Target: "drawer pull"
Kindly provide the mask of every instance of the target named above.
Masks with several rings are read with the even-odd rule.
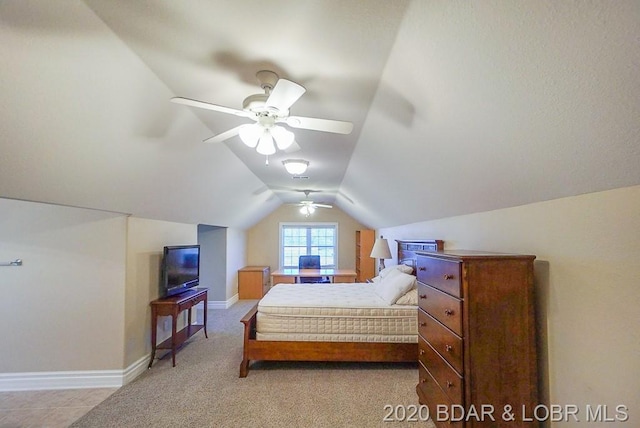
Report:
[[[424,355],[425,353],[426,352],[422,349],[419,350],[419,355]]]
[[[454,275],[450,274],[445,274],[443,277],[444,280],[450,280],[454,278]]]
[[[420,271],[426,271],[426,267],[422,266],[417,269]]]
[[[423,294],[419,295],[419,298],[422,299],[426,299],[427,297],[427,295],[426,294]]]
[[[420,380],[421,383],[426,383],[427,381],[427,379],[423,378],[421,379]]]
[[[454,386],[453,382],[449,381],[446,382],[447,388],[452,388]]]
[[[426,327],[427,325],[427,323],[425,322],[421,322],[420,325],[422,327]]]
[[[449,316],[453,316],[454,315],[454,311],[450,309],[447,309],[444,311],[445,315]]]
[[[451,345],[445,345],[445,350],[448,352],[452,352],[453,350],[453,346]]]

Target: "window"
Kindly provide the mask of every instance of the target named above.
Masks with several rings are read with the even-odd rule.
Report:
[[[338,228],[337,223],[280,223],[280,264],[282,268],[297,268],[299,255],[320,255],[322,268],[337,268]]]

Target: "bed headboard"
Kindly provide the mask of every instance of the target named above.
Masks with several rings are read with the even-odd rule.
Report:
[[[398,264],[404,264],[410,266],[414,269],[414,273],[415,275],[416,261],[416,255],[415,251],[444,251],[444,240],[396,240],[397,244],[397,256]]]

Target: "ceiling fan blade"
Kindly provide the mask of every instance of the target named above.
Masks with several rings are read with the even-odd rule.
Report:
[[[266,102],[266,106],[275,107],[281,112],[285,112],[307,91],[304,87],[294,82],[284,79],[279,79],[270,94]]]
[[[325,208],[333,208],[333,206],[331,205],[315,203],[312,203],[314,204],[310,204],[316,207]]]
[[[244,125],[241,125],[221,133],[206,139],[202,142],[209,143],[218,143],[224,141],[237,135],[238,135],[240,128]]]
[[[353,129],[353,124],[350,122],[334,120],[295,116],[294,116],[289,116],[286,120],[287,125],[296,128],[344,134],[350,134]]]
[[[209,103],[182,97],[173,97],[170,101],[174,103],[216,111],[234,115],[242,117],[253,117],[252,114],[244,111],[214,104]]]

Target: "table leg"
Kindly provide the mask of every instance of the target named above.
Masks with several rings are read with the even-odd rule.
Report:
[[[205,293],[205,298],[203,302],[204,306],[203,310],[203,316],[204,330],[205,338],[208,338],[207,331],[207,306],[208,302],[206,295],[207,296]]]
[[[148,367],[150,369],[154,360],[155,356],[157,341],[157,312],[154,306],[152,306],[151,323],[151,343],[152,347],[151,356]]]
[[[172,317],[172,363],[174,368],[176,366],[175,361],[176,351],[177,345],[176,347],[177,333],[177,320],[178,316],[174,313]]]

